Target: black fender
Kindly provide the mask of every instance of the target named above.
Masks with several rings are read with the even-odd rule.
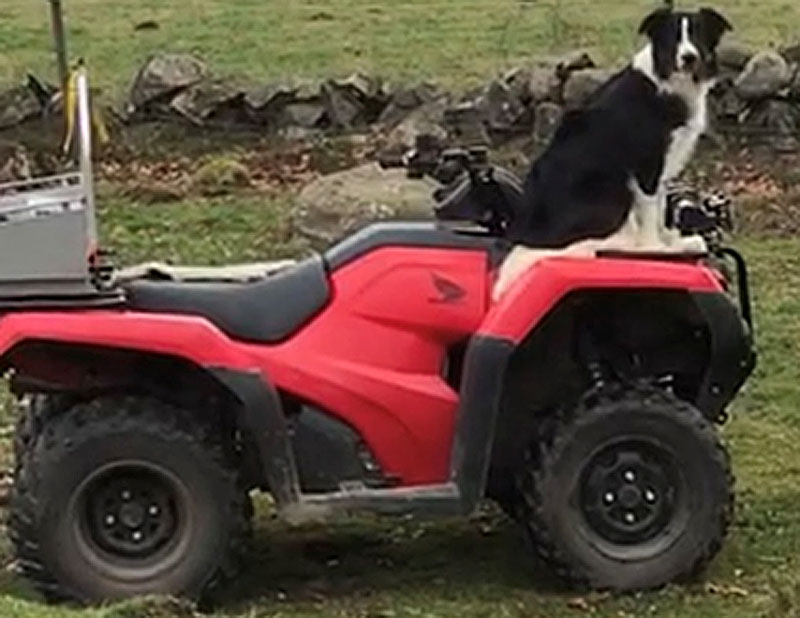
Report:
[[[458,488],[464,511],[469,513],[483,496],[487,480],[494,442],[494,437],[501,406],[509,361],[517,346],[513,342],[505,339],[479,335],[472,338],[468,346],[464,362],[456,427],[451,458],[451,480]]]
[[[692,293],[692,300],[704,319],[710,336],[710,352],[707,370],[698,391],[695,405],[710,418],[720,418],[726,408],[754,369],[756,364],[756,354],[754,349],[752,329],[730,297],[722,293]]]
[[[298,502],[300,498],[299,479],[281,401],[274,387],[263,379],[259,372],[245,372],[221,368],[208,368],[209,372],[236,397],[242,408],[241,420],[242,428],[252,437],[262,469],[261,471],[268,484],[274,499],[279,506]]]

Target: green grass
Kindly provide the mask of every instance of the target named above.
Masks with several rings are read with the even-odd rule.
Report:
[[[101,233],[106,243],[115,250],[115,262],[133,264],[157,259],[171,263],[187,263],[213,265],[222,265],[238,261],[254,261],[289,257],[301,249],[303,244],[292,238],[285,218],[291,201],[254,195],[223,196],[218,198],[200,198],[172,204],[139,205],[129,199],[111,193],[100,207],[99,214]]]
[[[214,614],[229,618],[331,616],[362,617],[567,617],[584,613],[574,607],[586,602],[593,616],[616,618],[623,616],[764,618],[800,615],[800,457],[796,447],[800,440],[800,298],[800,240],[742,239],[739,243],[752,263],[760,358],[759,370],[735,406],[734,419],[724,430],[739,481],[739,505],[737,519],[725,549],[710,570],[706,581],[653,593],[619,598],[591,595],[580,600],[527,557],[517,529],[491,510],[469,521],[422,522],[397,519],[354,519],[330,525],[288,530],[277,522],[265,504],[259,504],[255,548],[246,572],[225,592]],[[212,263],[284,256],[298,246],[287,240],[284,221],[291,200],[259,200],[255,196],[146,205],[129,203],[106,190],[102,212],[103,236],[126,264],[147,258]],[[186,615],[184,607],[165,601],[138,601],[86,611],[42,605],[21,581],[8,572],[0,572],[0,616],[27,618],[177,618]],[[0,548],[0,556],[9,554],[5,542]]]
[[[582,46],[609,63],[628,56],[636,43],[635,29],[644,14],[659,3],[651,0],[376,0],[130,0],[65,0],[71,55],[88,59],[97,84],[119,96],[129,84],[138,65],[150,52],[168,50],[198,53],[219,73],[251,76],[258,80],[343,74],[359,69],[375,72],[391,78],[435,78],[460,87],[521,60]],[[28,70],[53,77],[53,69],[46,0],[3,0],[0,10],[0,84],[20,78]],[[791,0],[715,0],[714,4],[732,18],[741,39],[760,46],[800,39],[800,7]],[[154,19],[160,26],[159,30],[134,32],[135,24]]]

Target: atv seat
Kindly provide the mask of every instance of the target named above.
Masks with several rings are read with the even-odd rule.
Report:
[[[123,284],[128,308],[138,311],[192,315],[204,317],[234,339],[258,343],[276,343],[289,337],[325,307],[330,295],[330,288],[323,260],[315,256],[258,281],[249,283],[211,282],[206,283],[136,280]]]

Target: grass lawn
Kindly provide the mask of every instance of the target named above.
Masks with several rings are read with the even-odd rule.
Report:
[[[523,59],[584,46],[605,62],[617,61],[628,56],[636,41],[635,30],[644,13],[660,3],[650,0],[376,0],[62,0],[67,12],[71,54],[87,58],[97,83],[115,96],[123,94],[140,62],[154,50],[197,52],[219,73],[251,76],[259,80],[303,76],[326,76],[363,69],[395,78],[435,78],[458,88]],[[44,0],[3,0],[0,4],[0,84],[21,78],[27,70],[51,77],[54,73],[48,24],[48,3]],[[730,16],[741,40],[760,45],[800,40],[800,6],[793,0],[717,0],[710,3]],[[158,30],[134,31],[135,25],[150,20],[158,22]]]

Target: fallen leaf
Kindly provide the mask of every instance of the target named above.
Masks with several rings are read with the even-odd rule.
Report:
[[[749,592],[741,587],[723,584],[718,584],[710,582],[705,585],[705,593],[725,597],[738,597],[743,598],[749,596]]]

